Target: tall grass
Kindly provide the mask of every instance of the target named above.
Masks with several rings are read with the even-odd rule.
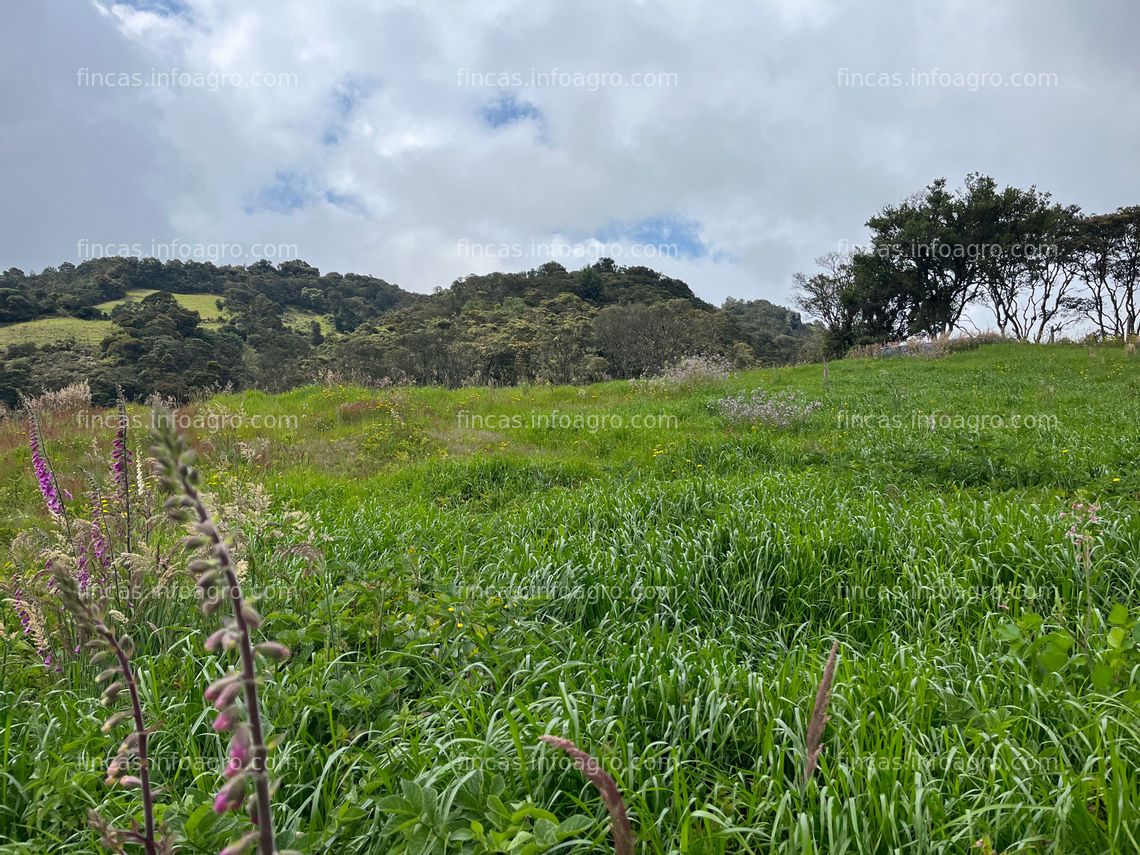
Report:
[[[1114,351],[998,345],[934,360],[832,362],[825,386],[817,367],[755,372],[690,388],[640,391],[619,383],[577,389],[419,390],[304,389],[281,396],[222,396],[211,403],[252,413],[301,415],[295,429],[196,431],[205,464],[204,487],[224,506],[262,485],[273,498],[264,511],[244,510],[229,528],[241,530],[249,590],[260,591],[259,610],[294,655],[289,668],[259,688],[266,717],[290,736],[273,758],[277,847],[317,853],[550,851],[612,852],[608,813],[576,769],[539,739],[553,733],[589,750],[623,794],[640,853],[1131,852],[1140,850],[1140,719],[1134,677],[1105,689],[1041,667],[1003,635],[1003,626],[1039,614],[1044,634],[1072,625],[1087,603],[1107,630],[1114,603],[1138,614],[1140,383],[1137,364]],[[46,671],[11,617],[0,645],[0,852],[90,853],[100,850],[83,817],[90,806],[121,826],[141,818],[136,799],[101,786],[107,749],[94,726],[99,700],[81,663]],[[165,711],[149,745],[156,784],[177,797],[163,804],[161,820],[190,852],[217,851],[244,828],[211,808],[227,747],[202,710],[200,687],[223,673],[197,640],[213,628],[191,610],[168,609],[134,639],[141,704]],[[475,435],[456,424],[455,412],[519,413],[563,411],[677,415],[676,428],[568,432],[529,427]],[[781,428],[728,423],[716,413],[716,400],[754,388],[791,389],[824,405],[802,424]],[[0,534],[46,523],[22,436],[0,425],[5,451]],[[1056,421],[1031,430],[933,430],[909,416],[933,412],[1054,414]],[[1086,575],[1061,515],[1077,501],[1098,503],[1101,522]],[[839,641],[818,764],[804,788],[805,765],[817,746],[808,735],[826,651]],[[58,415],[43,420],[54,463],[80,459],[91,435]],[[899,414],[901,427],[843,427],[842,412]],[[237,446],[261,437],[269,441],[252,461]],[[361,416],[338,407],[380,400]],[[74,487],[76,474],[61,470],[61,488]]]

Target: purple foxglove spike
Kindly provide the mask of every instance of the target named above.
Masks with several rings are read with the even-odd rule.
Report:
[[[81,553],[78,559],[76,576],[80,594],[86,592],[90,584],[90,575],[88,563],[88,559],[86,553]]]
[[[219,852],[219,855],[246,855],[258,839],[258,834],[255,832],[251,832],[232,842]]]
[[[233,728],[239,719],[239,714],[235,707],[230,706],[218,715],[215,719],[213,725],[213,729],[217,732],[223,732],[228,731]]]
[[[242,688],[241,682],[235,680],[222,689],[214,701],[215,708],[222,710],[227,709],[233,702]]]
[[[219,791],[214,802],[214,811],[220,814],[240,809],[244,801],[246,784],[245,777],[241,776],[232,780]]]
[[[96,493],[92,493],[92,525],[91,540],[92,550],[97,561],[105,568],[110,565],[109,545],[104,535],[101,523],[102,518],[101,497]]]
[[[204,694],[204,698],[209,701],[213,702],[225,687],[229,685],[241,676],[236,673],[230,673],[209,685]]]
[[[63,507],[52,472],[42,452],[38,431],[33,423],[29,431],[29,443],[32,453],[33,467],[39,486],[49,512],[56,516],[62,515]]]
[[[230,745],[229,750],[230,757],[238,761],[243,764],[249,760],[251,745],[251,739],[249,727],[243,724],[235,729]]]

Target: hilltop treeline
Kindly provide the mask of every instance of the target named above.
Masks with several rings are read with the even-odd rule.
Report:
[[[264,260],[248,266],[220,266],[207,262],[160,261],[154,258],[108,257],[86,261],[79,265],[66,263],[30,275],[14,267],[0,275],[0,324],[57,316],[97,319],[107,316],[96,307],[103,303],[124,298],[131,291],[143,289],[185,294],[218,294],[238,305],[247,305],[260,295],[281,307],[327,313],[338,330],[349,331],[367,319],[421,297],[375,277],[353,274],[322,274],[302,260],[285,261],[276,266]]]
[[[832,252],[818,258],[819,272],[797,275],[798,306],[826,323],[825,349],[829,355],[841,355],[852,347],[920,336],[947,335],[961,328],[976,308],[989,309],[985,316],[1006,337],[1042,343],[1075,328],[1105,339],[1136,336],[1140,303],[1140,206],[1125,207],[1106,214],[1085,214],[1078,206],[1063,204],[1036,188],[1000,187],[991,177],[971,173],[959,190],[950,190],[943,178],[899,204],[886,206],[867,221],[871,240],[850,252]]]
[[[95,347],[73,341],[9,346],[0,364],[0,400],[12,405],[20,395],[88,379],[98,401],[110,401],[118,387],[135,399],[154,393],[180,398],[227,386],[278,391],[330,374],[364,382],[388,381],[447,385],[537,382],[569,383],[649,375],[688,354],[720,354],[739,366],[791,363],[817,350],[822,327],[804,323],[797,312],[763,301],[729,300],[719,309],[697,298],[687,284],[645,267],[621,267],[608,258],[572,273],[553,261],[531,271],[467,276],[429,295],[411,293],[375,277],[321,272],[299,259],[274,266],[265,260],[247,267],[135,258],[104,258],[27,274],[13,268],[0,277],[0,324],[63,316],[113,322],[112,332]],[[175,299],[180,294],[215,294],[222,320],[208,323]],[[140,289],[155,291],[140,300],[124,300]],[[99,306],[118,300],[108,314]]]

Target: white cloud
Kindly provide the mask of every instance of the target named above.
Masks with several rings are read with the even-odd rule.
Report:
[[[1125,31],[1136,32],[1137,11],[1125,0],[1087,11],[1062,2],[993,4],[980,0],[883,6],[792,0],[729,2],[713,9],[686,3],[588,2],[573,5],[505,0],[475,5],[321,4],[300,0],[168,0],[156,3],[26,4],[14,9],[0,41],[9,124],[0,146],[7,198],[0,226],[0,264],[34,268],[71,260],[79,239],[295,244],[303,258],[322,268],[371,273],[421,291],[477,270],[531,267],[545,258],[471,259],[459,243],[582,241],[611,225],[671,215],[699,223],[699,236],[715,256],[645,260],[717,302],[729,294],[787,301],[791,275],[842,240],[859,242],[867,216],[941,175],[956,183],[970,170],[990,171],[1000,181],[1034,184],[1095,210],[1138,201],[1139,75]],[[1054,72],[1059,84],[1049,89],[839,86],[840,68],[855,72]],[[80,67],[94,71],[226,75],[223,85],[114,88],[76,85]],[[493,129],[480,115],[501,90],[467,84],[479,73],[518,73],[525,84],[508,92],[537,112]],[[665,86],[612,85],[647,72],[668,75]],[[530,76],[554,71],[583,77],[581,87]],[[277,86],[253,85],[256,75],[277,75]]]

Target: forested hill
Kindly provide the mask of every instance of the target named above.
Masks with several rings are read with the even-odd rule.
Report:
[[[496,303],[514,297],[531,303],[568,292],[594,307],[684,299],[696,307],[713,308],[696,298],[688,285],[644,267],[620,268],[608,258],[572,274],[555,262],[525,273],[496,273],[465,277],[429,296],[413,293],[375,277],[356,274],[322,273],[316,268],[298,259],[276,265],[264,260],[249,266],[220,266],[207,262],[160,261],[154,258],[110,257],[87,261],[77,266],[69,263],[31,275],[13,267],[0,276],[0,325],[59,315],[92,320],[106,315],[99,307],[142,289],[180,294],[218,294],[233,306],[248,305],[260,294],[282,307],[325,314],[338,332],[348,332],[390,310],[422,302],[433,305],[433,314],[454,313],[473,301]]]
[[[52,316],[71,316],[83,319],[95,319],[107,316],[99,307],[110,301],[122,300],[134,291],[143,290],[187,294],[215,294],[239,304],[247,304],[260,294],[282,307],[329,314],[344,332],[353,328],[362,320],[414,301],[419,296],[375,277],[352,274],[322,274],[315,268],[301,260],[286,261],[276,266],[264,260],[248,266],[220,266],[207,262],[160,261],[154,258],[110,257],[88,260],[77,266],[68,262],[32,275],[12,267],[0,276],[0,325]]]
[[[226,385],[280,390],[331,375],[363,382],[405,382],[442,384],[544,382],[567,383],[651,375],[684,355],[718,354],[738,366],[795,362],[818,348],[820,328],[803,323],[798,313],[765,301],[729,300],[719,309],[697,298],[687,284],[645,267],[621,267],[608,258],[573,272],[553,262],[530,271],[467,276],[428,295],[412,293],[371,275],[325,273],[299,259],[275,265],[263,260],[248,267],[112,256],[32,273],[10,268],[0,278],[0,401],[12,406],[20,395],[89,380],[98,399],[107,400],[118,386],[133,398],[157,392],[180,399]]]

